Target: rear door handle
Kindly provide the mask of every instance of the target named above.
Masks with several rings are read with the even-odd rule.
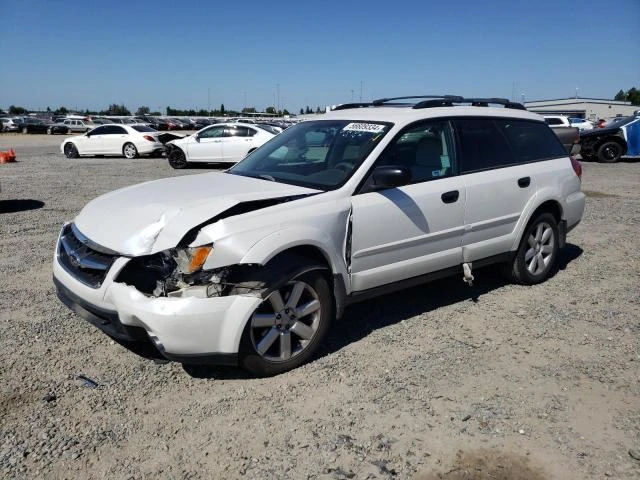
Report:
[[[518,179],[518,183],[519,187],[524,188],[528,187],[530,185],[531,179],[531,178],[527,176],[528,177],[523,177]]]
[[[444,203],[453,203],[457,201],[459,197],[459,190],[455,190],[453,191],[446,192],[441,195],[441,198]]]

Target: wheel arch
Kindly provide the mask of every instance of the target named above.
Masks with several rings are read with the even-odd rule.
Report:
[[[555,198],[547,198],[531,208],[531,213],[524,215],[517,229],[517,234],[514,239],[514,242],[510,250],[513,251],[517,250],[520,244],[521,239],[527,228],[534,219],[539,215],[546,212],[550,213],[554,216],[559,226],[564,217],[564,210],[559,199]]]

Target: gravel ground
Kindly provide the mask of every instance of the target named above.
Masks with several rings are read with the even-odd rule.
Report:
[[[199,173],[173,171],[164,159],[97,158],[68,161],[59,152],[61,137],[0,135],[0,149],[15,148],[19,162],[0,166],[0,303],[0,478],[145,479],[149,478],[358,479],[529,479],[640,478],[640,264],[639,260],[640,164],[632,161],[609,165],[584,163],[583,186],[589,197],[583,223],[571,233],[556,275],[541,286],[525,287],[506,284],[493,269],[475,271],[476,282],[471,288],[455,277],[350,307],[343,321],[335,324],[321,354],[306,366],[274,378],[256,380],[235,369],[184,368],[179,364],[160,364],[140,357],[112,341],[58,302],[51,281],[51,259],[59,228],[95,196],[126,185],[162,177]]]

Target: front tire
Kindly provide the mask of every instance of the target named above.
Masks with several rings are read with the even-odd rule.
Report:
[[[622,155],[623,151],[622,146],[616,142],[610,141],[602,144],[598,149],[597,156],[599,161],[605,163],[614,163],[618,161]]]
[[[183,169],[188,167],[188,163],[185,155],[183,151],[179,148],[173,148],[168,156],[168,161],[171,167],[175,169]]]
[[[66,143],[64,147],[64,153],[66,157],[70,159],[77,158],[79,157],[79,153],[77,149],[73,143]]]
[[[512,262],[506,265],[504,272],[511,281],[526,285],[532,285],[540,283],[547,279],[553,271],[558,254],[559,232],[557,220],[551,213],[546,212],[540,214],[531,221],[525,230],[515,257]]]
[[[128,159],[133,159],[138,157],[138,153],[137,149],[133,143],[127,142],[129,143],[124,144],[123,149],[123,155]]]
[[[333,305],[330,287],[324,275],[319,271],[311,271],[292,278],[284,285],[270,294],[257,308],[245,326],[239,349],[239,361],[241,366],[257,376],[270,376],[282,373],[302,365],[314,354],[328,329],[333,315]]]

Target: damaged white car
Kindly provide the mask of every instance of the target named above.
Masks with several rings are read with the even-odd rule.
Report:
[[[564,244],[567,232],[581,221],[585,202],[581,187],[579,163],[567,156],[559,141],[540,116],[525,111],[521,105],[498,99],[467,99],[449,96],[385,99],[368,104],[344,105],[314,121],[301,122],[274,138],[228,171],[159,180],[118,190],[95,199],[61,230],[54,258],[54,281],[60,299],[86,320],[116,339],[152,343],[165,358],[185,363],[239,365],[258,375],[273,375],[298,366],[312,357],[333,319],[339,318],[349,303],[458,272],[470,283],[474,266],[501,262],[508,276],[521,284],[535,284],[552,274],[558,251]]]

